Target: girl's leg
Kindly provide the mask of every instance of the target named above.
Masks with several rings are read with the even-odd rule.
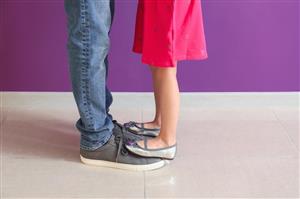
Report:
[[[159,92],[158,91],[159,85],[157,81],[155,81],[154,77],[155,69],[154,67],[150,67],[152,75],[153,86],[155,101],[155,114],[154,119],[150,122],[145,122],[144,127],[147,128],[160,128],[161,126],[161,109],[160,100],[161,96]]]
[[[150,67],[152,75],[153,89],[154,93],[155,105],[155,114],[154,119],[150,122],[145,122],[144,126],[146,127],[144,128],[160,128],[161,126],[161,112],[160,97],[161,97],[159,92],[158,91],[159,85],[157,81],[155,81],[154,77],[155,69],[154,67]]]
[[[156,93],[156,104],[161,112],[161,128],[159,136],[148,141],[148,148],[159,148],[163,147],[170,146],[176,143],[176,132],[179,113],[179,105],[180,101],[179,96],[179,90],[176,75],[176,67],[170,67],[166,68],[158,67],[151,67],[153,77],[154,89]],[[143,147],[143,140],[137,143]]]
[[[152,67],[150,67],[152,74],[153,87],[154,91],[155,103],[155,111],[156,109],[155,116],[153,122],[155,126],[161,127],[161,104],[160,100],[161,96],[159,92],[158,93],[158,88],[159,86],[155,80],[154,79],[154,75],[155,69]]]

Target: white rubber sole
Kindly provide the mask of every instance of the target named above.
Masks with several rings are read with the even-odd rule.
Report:
[[[120,163],[112,162],[101,160],[87,159],[80,155],[80,158],[81,160],[84,164],[96,166],[113,168],[126,170],[137,171],[146,171],[158,169],[164,166],[169,162],[165,160],[162,160],[158,162],[146,165],[133,165]]]

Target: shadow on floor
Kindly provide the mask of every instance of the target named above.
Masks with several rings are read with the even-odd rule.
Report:
[[[50,115],[47,112],[22,110],[11,110],[8,117],[4,120],[2,132],[3,154],[6,155],[12,155],[16,158],[36,158],[57,159],[69,161],[79,162],[79,146],[80,134],[74,126],[74,122],[70,118],[57,114],[57,116]]]

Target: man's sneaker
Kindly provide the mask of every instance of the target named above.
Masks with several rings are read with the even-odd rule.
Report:
[[[141,171],[152,170],[157,169],[163,167],[167,162],[159,158],[149,158],[136,155],[128,151],[125,147],[124,142],[128,139],[136,139],[134,138],[130,138],[126,137],[126,132],[123,127],[115,124],[115,128],[113,130],[113,134],[108,142],[103,146],[93,151],[83,150],[85,149],[80,149],[80,157],[82,162],[89,165],[99,166],[130,170]]]

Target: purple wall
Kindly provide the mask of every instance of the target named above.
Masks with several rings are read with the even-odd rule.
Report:
[[[214,1],[206,0],[203,4],[203,8],[209,57],[207,61],[186,61],[179,64],[179,77],[181,91],[300,91],[299,80],[299,0],[273,0],[269,1],[259,0]],[[11,0],[0,0],[0,89],[7,91],[70,91],[66,51],[65,47],[66,39],[65,15],[62,0],[33,0],[29,1]],[[112,40],[109,84],[113,91],[151,91],[151,78],[147,66],[140,64],[140,56],[131,52],[136,6],[136,0],[117,0],[115,21],[111,35]]]

